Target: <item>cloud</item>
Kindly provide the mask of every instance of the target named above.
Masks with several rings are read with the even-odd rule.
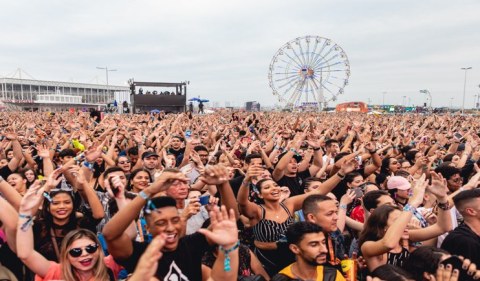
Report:
[[[19,66],[38,79],[89,82],[95,76],[105,75],[95,66],[106,66],[119,69],[109,77],[112,83],[123,85],[126,80],[133,77],[138,80],[165,81],[190,81],[189,94],[207,97],[222,104],[228,101],[238,104],[250,100],[272,105],[276,102],[267,80],[268,66],[273,55],[283,44],[299,36],[316,35],[330,38],[344,49],[349,58],[351,66],[351,79],[339,101],[360,100],[380,103],[383,91],[389,91],[389,102],[402,103],[402,95],[408,95],[412,102],[419,105],[425,98],[417,91],[428,87],[434,96],[434,104],[448,105],[452,96],[459,105],[463,91],[464,74],[459,67],[472,66],[467,82],[467,104],[473,104],[473,95],[478,92],[480,65],[480,35],[476,30],[480,23],[478,14],[480,3],[474,0],[455,2],[443,0],[434,1],[352,0],[323,1],[305,0],[221,1],[217,0],[189,1],[65,1],[2,1],[3,14],[0,23],[4,28],[2,32],[0,75],[10,73]]]

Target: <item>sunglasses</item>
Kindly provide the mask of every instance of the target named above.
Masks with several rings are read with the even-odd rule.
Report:
[[[87,253],[92,254],[96,252],[98,248],[98,245],[96,244],[92,244],[82,248],[73,248],[67,253],[71,254],[69,255],[76,258],[81,256],[83,252],[83,248]]]
[[[117,163],[122,165],[125,164],[130,163],[130,161],[121,161]]]

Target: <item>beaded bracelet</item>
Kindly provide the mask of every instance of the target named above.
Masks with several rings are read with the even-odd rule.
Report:
[[[224,271],[228,272],[231,270],[229,253],[230,253],[235,250],[239,248],[240,243],[238,240],[235,245],[231,248],[230,249],[226,249],[221,246],[219,246],[219,250],[223,252],[225,256],[224,265]]]

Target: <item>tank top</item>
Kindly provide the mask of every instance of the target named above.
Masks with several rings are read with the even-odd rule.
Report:
[[[282,203],[279,205],[285,210],[289,217],[283,223],[279,223],[273,220],[265,219],[265,215],[266,209],[261,205],[259,205],[262,210],[262,217],[260,221],[253,227],[253,232],[255,240],[262,242],[276,242],[280,240],[280,239],[285,233],[289,225],[294,224],[294,219],[291,214],[287,207]]]
[[[387,264],[393,265],[395,266],[402,267],[404,262],[408,258],[409,254],[409,253],[408,249],[402,247],[402,251],[399,253],[394,253],[388,252],[387,257]]]

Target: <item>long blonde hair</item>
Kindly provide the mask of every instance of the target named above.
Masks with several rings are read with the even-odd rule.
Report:
[[[62,271],[62,278],[67,281],[79,281],[78,275],[76,274],[76,270],[70,263],[68,259],[68,247],[75,241],[82,238],[86,238],[91,240],[95,242],[99,247],[98,252],[99,250],[99,256],[93,268],[93,274],[94,280],[99,280],[101,281],[106,280],[110,280],[108,269],[104,263],[104,255],[102,250],[100,247],[100,243],[96,235],[92,232],[88,230],[84,229],[77,229],[69,232],[64,238],[61,246],[60,263]]]

